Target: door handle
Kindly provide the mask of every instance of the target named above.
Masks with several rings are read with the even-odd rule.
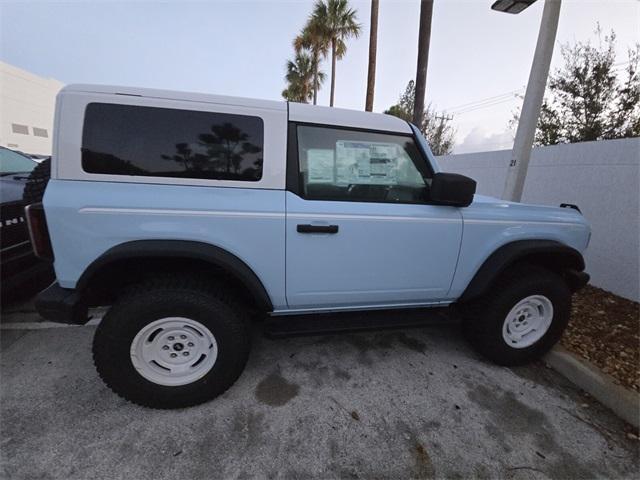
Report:
[[[338,233],[338,225],[321,225],[301,224],[297,224],[297,233],[325,233],[334,234]]]

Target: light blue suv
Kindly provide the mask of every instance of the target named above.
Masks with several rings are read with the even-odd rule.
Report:
[[[539,357],[558,341],[569,319],[572,292],[588,282],[582,254],[589,242],[590,228],[578,209],[527,205],[475,195],[475,182],[467,177],[441,172],[420,131],[402,120],[385,115],[290,103],[131,88],[78,85],[64,87],[57,100],[51,175],[42,201],[26,208],[36,253],[53,260],[58,282],[38,296],[37,307],[43,317],[57,322],[86,323],[90,307],[111,305],[96,331],[92,350],[99,375],[118,394],[138,404],[159,408],[185,407],[212,399],[230,387],[242,372],[250,350],[250,320],[270,315],[285,333],[288,321],[318,330],[333,327],[308,314],[377,309],[422,308],[460,311],[470,342],[488,358],[502,365],[520,364]]]

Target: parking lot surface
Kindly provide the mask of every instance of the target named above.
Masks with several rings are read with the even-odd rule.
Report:
[[[90,354],[94,326],[16,330],[16,321],[30,314],[19,311],[7,316],[12,328],[2,330],[1,386],[2,478],[118,479],[283,478],[507,478],[519,479],[632,478],[639,472],[638,443],[625,435],[624,423],[541,364],[511,369],[488,364],[471,351],[463,341],[457,327],[432,327],[397,331],[301,337],[278,340],[264,338],[257,327],[252,353],[244,374],[232,388],[216,400],[194,408],[171,411],[150,410],[127,403],[105,387],[95,372]]]

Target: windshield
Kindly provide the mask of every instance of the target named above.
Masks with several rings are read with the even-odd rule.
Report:
[[[31,159],[21,154],[5,148],[0,148],[0,176],[2,176],[17,173],[29,173],[34,169],[37,163]]]

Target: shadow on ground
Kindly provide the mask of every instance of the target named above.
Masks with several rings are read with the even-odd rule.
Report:
[[[0,288],[0,307],[3,311],[12,311],[17,308],[21,308],[23,304],[32,304],[34,296],[42,290],[48,287],[56,279],[52,269],[48,269],[30,278],[8,290],[4,288]]]

